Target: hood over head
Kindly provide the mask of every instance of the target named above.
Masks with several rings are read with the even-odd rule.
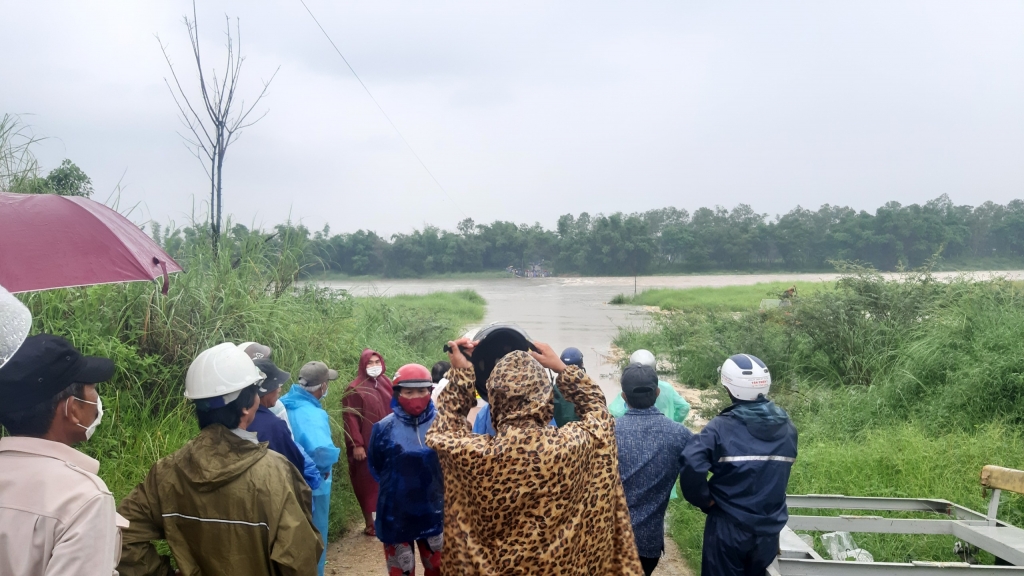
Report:
[[[266,443],[255,444],[239,437],[221,424],[213,424],[203,429],[198,436],[187,444],[177,453],[175,465],[199,493],[213,491],[235,480],[266,455],[268,447]]]
[[[544,368],[527,352],[516,350],[505,355],[496,363],[487,381],[488,400],[491,405],[492,422],[496,430],[500,431],[510,426],[523,427],[537,426],[542,427],[547,425],[553,417],[553,387]]]
[[[741,421],[755,438],[767,441],[774,441],[783,438],[788,432],[792,425],[787,413],[772,402],[763,398],[755,401],[738,401],[722,412],[727,413]]]
[[[381,361],[382,371],[381,376],[386,378],[387,371],[385,361],[383,355],[371,349],[367,348],[362,351],[359,362],[358,372],[358,376],[356,380],[367,378],[366,369],[369,361],[372,356],[377,355]]]

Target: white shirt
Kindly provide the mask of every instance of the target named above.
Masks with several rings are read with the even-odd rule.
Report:
[[[8,437],[0,439],[0,576],[115,576],[121,550],[120,529],[128,525],[126,520],[117,514],[113,496],[98,476],[99,462],[64,444],[38,438]]]

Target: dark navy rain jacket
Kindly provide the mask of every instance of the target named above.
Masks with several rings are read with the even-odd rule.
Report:
[[[434,450],[426,446],[425,435],[435,418],[436,412],[432,401],[419,417],[409,416],[393,398],[391,405],[392,413],[373,425],[368,451],[369,469],[379,484],[375,524],[375,530],[380,541],[386,544],[407,543],[443,534],[444,500],[443,478],[438,457]]]
[[[766,399],[752,401],[737,401],[709,422],[701,433],[690,440],[683,452],[683,468],[679,478],[685,499],[710,514],[720,514],[746,530],[761,535],[778,534],[787,522],[786,491],[792,466],[797,456],[797,431],[785,411]],[[713,474],[709,482],[707,478],[709,470]],[[709,508],[712,499],[715,504]]]
[[[304,478],[311,489],[316,490],[321,484],[322,480],[315,466],[301,447],[294,442],[290,429],[287,423],[260,404],[254,419],[246,430],[256,433],[258,442],[268,442],[268,448],[283,455],[302,473]]]

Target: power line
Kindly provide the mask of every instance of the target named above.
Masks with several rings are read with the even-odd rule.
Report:
[[[346,65],[353,75],[364,89],[370,98],[395,131],[437,186],[463,215],[468,218],[468,216],[455,201],[434,175],[396,125],[382,107],[348,61],[330,36],[312,12],[304,0],[299,0],[308,13]]]

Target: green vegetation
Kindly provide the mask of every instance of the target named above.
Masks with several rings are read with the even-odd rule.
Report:
[[[779,299],[788,288],[796,287],[797,296],[806,296],[814,293],[825,287],[824,283],[800,281],[796,282],[777,282],[721,287],[698,287],[686,289],[648,289],[635,296],[618,295],[609,303],[659,307],[663,310],[684,310],[701,309],[738,312],[758,307],[762,299]]]
[[[41,168],[32,151],[33,146],[40,141],[17,115],[5,114],[0,119],[0,191],[34,194],[52,194],[89,197],[93,192],[91,179],[76,165],[70,159],[64,159],[59,167],[52,170],[43,178]]]
[[[760,356],[773,371],[773,398],[790,412],[800,432],[800,455],[793,470],[789,493],[833,493],[863,496],[924,497],[948,499],[981,511],[985,506],[977,479],[984,464],[1024,468],[1024,377],[1024,291],[1019,284],[1003,280],[975,281],[962,277],[943,283],[926,271],[911,272],[889,281],[868,269],[848,268],[841,279],[801,298],[790,308],[733,312],[725,309],[690,308],[655,316],[649,329],[622,332],[615,343],[627,349],[643,345],[672,360],[676,378],[692,386],[718,389],[717,368],[728,355],[742,351]],[[881,561],[955,561],[952,538],[855,534],[856,541]],[[699,567],[703,514],[682,502],[673,504],[672,533],[693,566]],[[999,517],[1024,526],[1024,502],[1018,497],[1005,497]],[[715,414],[725,399],[722,395],[701,411],[708,416]]]
[[[112,357],[118,369],[112,382],[100,386],[107,414],[93,439],[79,448],[102,461],[100,473],[119,501],[143,478],[154,461],[174,451],[198,433],[191,406],[182,396],[185,371],[197,352],[223,341],[257,341],[272,346],[274,363],[295,376],[305,361],[323,360],[343,375],[334,386],[343,387],[355,374],[360,353],[365,346],[381,352],[391,371],[408,362],[432,363],[442,357],[442,343],[460,334],[465,324],[482,320],[484,300],[472,291],[415,296],[354,298],[343,292],[327,290],[313,285],[295,286],[290,269],[290,244],[271,249],[267,243],[240,242],[226,236],[217,257],[199,242],[181,250],[186,271],[172,277],[170,294],[161,296],[157,285],[142,283],[118,284],[30,293],[22,296],[34,315],[34,330],[64,335],[87,354]],[[349,483],[344,455],[336,470],[330,536],[341,535],[351,518],[359,516]],[[337,445],[342,445],[340,389],[330,396],[329,406]]]
[[[510,267],[526,271],[532,264],[559,275],[627,275],[769,271],[830,271],[834,260],[865,262],[881,270],[895,270],[922,265],[939,254],[948,269],[974,269],[982,263],[991,269],[1015,269],[1024,267],[1024,200],[1013,200],[1004,206],[988,202],[976,207],[957,206],[944,196],[921,205],[904,206],[891,201],[873,213],[826,205],[814,212],[798,207],[775,219],[755,212],[749,206],[701,208],[691,213],[671,207],[633,214],[561,215],[555,228],[500,221],[480,225],[467,217],[453,232],[432,226],[387,238],[366,230],[333,235],[328,225],[318,232],[289,222],[275,227],[276,236],[290,234],[304,241],[303,257],[304,273],[378,277],[425,277],[470,273],[500,273]],[[228,226],[226,232],[237,236],[250,233],[243,226]],[[181,230],[182,236],[206,234],[205,230]]]

